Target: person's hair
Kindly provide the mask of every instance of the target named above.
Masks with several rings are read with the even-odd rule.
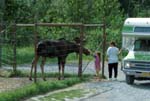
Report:
[[[101,57],[101,53],[100,52],[96,52],[99,57]]]
[[[113,40],[110,44],[114,46],[116,46],[116,44]]]

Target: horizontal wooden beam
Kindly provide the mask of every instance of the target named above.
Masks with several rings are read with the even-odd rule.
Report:
[[[34,24],[13,24],[16,25],[18,27],[33,27],[37,25],[38,26],[45,26],[54,27],[59,26],[59,27],[63,26],[74,27],[82,27],[80,26],[87,27],[102,27],[105,25],[103,24],[89,24],[75,23],[36,23]]]
[[[83,24],[81,23],[37,23],[37,26],[53,26],[51,27],[60,26],[67,26],[74,27],[83,26]]]
[[[18,27],[34,27],[36,25],[34,24],[13,24],[16,25]]]
[[[103,24],[84,24],[85,27],[103,27],[105,25]]]

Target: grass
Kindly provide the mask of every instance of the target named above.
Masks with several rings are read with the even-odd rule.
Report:
[[[14,90],[8,91],[7,91],[0,93],[0,101],[19,101],[27,98],[33,96],[46,93],[47,92],[53,91],[55,90],[64,88],[69,87],[75,84],[87,81],[88,80],[93,76],[91,75],[83,75],[82,78],[78,78],[77,75],[73,74],[68,74],[64,73],[66,74],[64,75],[66,79],[64,80],[60,80],[62,81],[54,80],[53,78],[53,81],[38,81],[38,83],[33,83]],[[10,76],[24,77],[28,77],[29,72],[25,72],[17,71],[17,76],[15,73],[15,76],[11,70],[7,70],[10,72],[12,72],[12,75]],[[58,77],[58,73],[46,73],[46,77],[56,77],[56,78]],[[39,73],[38,72],[37,77],[41,77],[41,73]]]
[[[34,48],[32,47],[23,47],[21,48],[17,48],[16,52],[18,52],[16,54],[17,64],[30,63],[31,63],[34,56]],[[2,59],[5,60],[5,64],[7,64],[11,65],[13,62],[14,58],[13,51],[13,47],[9,46],[5,46],[4,48],[3,46],[2,53]]]
[[[45,92],[53,91],[59,89],[65,88],[73,85],[74,84],[79,83],[84,81],[84,79],[80,79],[75,77],[76,78],[71,78],[61,81],[49,81],[43,82],[33,83],[25,86],[21,88],[15,89],[17,90],[8,91],[4,93],[5,92],[0,93],[0,101],[19,101],[26,98],[40,94],[47,93]]]
[[[9,70],[6,70],[4,71],[9,73],[9,76],[7,76],[7,73],[6,76],[3,77],[27,77],[29,76],[29,71],[23,71],[17,70],[15,74],[12,70],[7,69]],[[58,72],[54,73],[44,73],[45,77],[53,77],[57,78],[59,74],[58,73]],[[66,78],[73,77],[77,77],[77,74],[75,74],[65,73],[64,76]],[[94,75],[88,74],[84,74],[83,77],[88,78],[93,76]],[[42,77],[42,76],[41,72],[37,72],[37,77]],[[34,75],[33,73],[32,77]]]
[[[72,99],[76,97],[80,97],[84,96],[84,92],[85,93],[82,89],[77,89],[75,90],[65,91],[55,94],[55,93],[50,95],[43,98],[38,99],[41,101],[64,101],[64,98],[71,99]]]
[[[28,47],[18,47],[17,50],[16,58],[17,64],[24,64],[28,63],[32,64],[31,63],[34,57],[34,46],[30,46]],[[10,46],[5,46],[7,47],[3,47],[3,54],[2,58],[4,59],[6,63],[4,64],[12,64],[13,62],[13,57],[14,59],[13,52],[13,48]],[[78,57],[76,53],[71,53],[73,54],[69,54],[67,58],[67,62],[72,61],[70,62],[74,61],[78,61],[79,59],[79,55]],[[57,58],[50,58],[46,60],[48,61],[48,63],[52,62],[53,63],[57,63]],[[83,59],[87,60],[91,59],[91,57],[83,55]]]
[[[34,48],[32,47],[24,47],[22,48],[17,48],[17,64],[31,63],[34,56]]]

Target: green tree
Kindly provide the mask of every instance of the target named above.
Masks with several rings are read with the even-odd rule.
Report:
[[[94,16],[93,12],[94,14],[93,8],[94,4],[93,6],[94,1],[92,0],[71,0],[73,1],[69,0],[66,0],[68,6],[66,7],[68,7],[67,10],[67,14],[71,22],[79,22],[86,23],[90,23],[94,20],[91,19],[94,17],[93,14]]]
[[[25,1],[19,0],[6,0],[5,2],[6,4],[5,15],[5,19],[8,23],[9,22],[26,23],[34,23],[35,21],[35,14],[36,16],[36,21],[39,22],[59,23],[71,23],[71,22],[75,23],[79,22],[86,23],[103,23],[105,18],[106,26],[107,24],[108,41],[111,40],[115,40],[118,42],[121,40],[120,36],[120,31],[122,24],[123,19],[124,21],[123,13],[120,9],[120,4],[118,0],[23,0]],[[58,37],[59,35],[50,34],[53,33],[65,33],[70,32],[71,29],[71,33],[76,30],[78,29],[70,28],[60,28],[62,27],[56,28],[44,28],[40,27],[38,31],[40,32],[43,37],[51,36]],[[23,37],[28,33],[27,29],[21,30],[19,31],[25,34],[19,35],[20,41],[25,40],[23,39],[28,40],[27,39]],[[95,31],[91,31],[92,38]],[[90,33],[89,36],[87,35],[90,39]],[[120,37],[118,38],[116,39],[116,37]],[[85,29],[88,30],[90,29]]]
[[[106,24],[107,34],[107,41],[109,41],[113,40],[117,42],[119,44],[121,44],[121,27],[123,23],[124,19],[123,13],[120,9],[120,2],[119,4],[118,0],[97,0],[95,3],[96,16],[95,14],[96,18],[97,16],[97,22],[99,18],[100,19],[102,20],[99,20],[103,23],[104,20]]]

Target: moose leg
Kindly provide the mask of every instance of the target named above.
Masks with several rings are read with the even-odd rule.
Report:
[[[62,79],[61,78],[61,72],[60,74],[61,70],[61,63],[59,57],[58,59],[58,63],[59,73],[58,80]]]
[[[41,68],[42,76],[44,81],[46,81],[44,73],[44,65],[46,61],[46,57],[42,57]]]
[[[30,73],[29,80],[32,80],[32,73],[33,69],[33,67],[34,69],[37,64],[37,62],[39,58],[38,56],[34,56],[36,57],[32,60],[32,64]]]
[[[64,71],[65,65],[65,61],[62,61],[61,65],[62,63],[62,80],[64,80]]]
[[[32,73],[34,65],[34,61],[33,59],[31,69],[29,77],[29,80],[33,81],[32,80]]]

